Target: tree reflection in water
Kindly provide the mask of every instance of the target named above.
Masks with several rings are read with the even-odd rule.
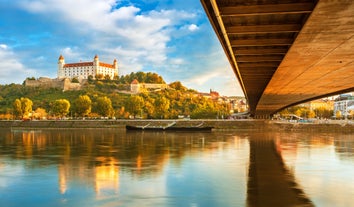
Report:
[[[48,191],[53,188],[53,176],[56,183],[56,192],[60,197],[51,192],[51,197],[47,197],[48,205],[58,205],[56,200],[73,205],[84,205],[88,204],[114,206],[118,202],[124,206],[129,204],[151,206],[161,205],[166,206],[312,206],[330,201],[334,204],[348,204],[351,190],[354,194],[354,187],[347,183],[352,183],[354,177],[337,176],[341,166],[322,177],[311,171],[304,175],[302,162],[325,167],[324,163],[314,163],[305,155],[323,146],[333,150],[337,157],[332,158],[322,153],[323,159],[337,159],[345,161],[347,167],[345,176],[354,174],[354,140],[352,135],[323,135],[303,134],[268,132],[221,132],[199,133],[147,132],[128,132],[124,130],[104,129],[44,130],[0,130],[0,199],[2,203],[24,206],[17,197],[24,191],[30,191],[23,200],[30,201],[26,206],[38,206],[36,200],[44,198],[36,194],[30,194],[33,187],[46,185]],[[339,178],[335,183],[342,183],[342,190],[332,183],[326,188],[341,191],[341,200],[335,199],[335,193],[321,194],[326,183],[313,187],[305,183],[316,177],[316,182],[326,179],[330,176]],[[40,180],[48,180],[42,184]]]

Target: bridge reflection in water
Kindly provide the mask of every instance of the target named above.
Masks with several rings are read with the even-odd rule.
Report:
[[[70,206],[115,206],[116,202],[138,206],[211,206],[247,206],[251,207],[274,206],[350,206],[354,191],[353,181],[354,163],[354,135],[329,134],[258,132],[173,133],[140,132],[128,133],[124,131],[103,129],[76,130],[27,130],[0,131],[0,194],[1,206],[38,206],[38,200],[45,198],[49,201],[47,206],[56,206],[59,198]]]
[[[250,149],[249,170],[247,192],[247,204],[251,207],[255,206],[259,207],[264,206],[314,206],[311,201],[297,184],[294,176],[292,172],[286,168],[282,158],[280,152],[277,148],[274,137],[266,138],[263,133],[261,138],[253,137],[249,137]]]

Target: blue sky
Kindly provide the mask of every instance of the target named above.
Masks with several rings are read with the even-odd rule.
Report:
[[[202,92],[207,92],[211,89],[218,91],[222,95],[243,95],[235,76],[199,0],[182,1],[178,0],[121,0],[0,0],[0,84],[21,83],[27,77],[45,77],[56,78],[58,57],[61,53],[67,62],[92,61],[96,53],[102,61],[110,63],[116,58],[119,66],[119,75],[123,75],[138,71],[159,73],[167,83],[179,80],[186,86]]]

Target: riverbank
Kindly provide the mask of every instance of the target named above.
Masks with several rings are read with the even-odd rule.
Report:
[[[0,121],[0,128],[73,128],[112,128],[125,129],[125,125],[130,125],[143,126],[148,124],[159,125],[167,125],[172,122],[176,122],[180,126],[196,126],[201,124],[212,127],[216,130],[226,130],[249,131],[249,130],[256,131],[270,130],[285,131],[305,131],[328,132],[339,132],[354,133],[354,125],[352,122],[344,121],[317,123],[302,123],[282,122],[266,120],[256,120],[248,119],[246,120],[53,120],[31,121]]]

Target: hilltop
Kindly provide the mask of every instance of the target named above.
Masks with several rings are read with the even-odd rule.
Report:
[[[48,117],[56,117],[60,116],[73,117],[83,116],[88,117],[103,117],[127,118],[131,117],[140,118],[176,118],[180,117],[201,118],[208,118],[227,117],[230,113],[231,106],[229,100],[224,99],[214,92],[207,94],[200,93],[195,90],[186,88],[179,81],[168,84],[166,84],[162,77],[154,73],[147,73],[139,72],[119,77],[115,80],[102,79],[98,80],[90,78],[82,83],[82,87],[78,90],[64,90],[59,87],[49,87],[45,85],[34,86],[30,87],[23,84],[0,85],[0,114],[2,114],[2,119],[10,119],[11,116],[17,114],[13,104],[17,99],[26,98],[32,101],[32,109],[31,114],[42,113],[35,118]],[[62,114],[57,112],[57,108],[58,100],[66,100],[69,104],[69,109]],[[89,109],[88,113],[81,113],[80,108],[82,105],[79,99],[84,96],[90,101]],[[107,106],[107,110],[101,109]]]

